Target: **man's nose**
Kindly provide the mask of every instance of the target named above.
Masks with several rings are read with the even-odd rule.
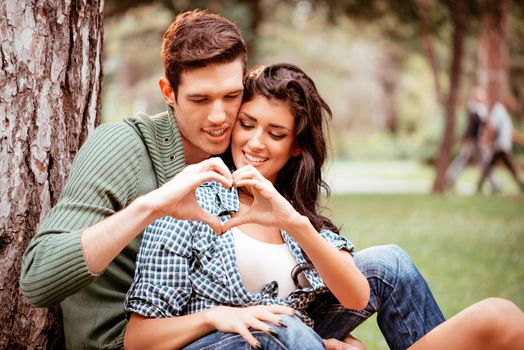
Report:
[[[216,125],[220,125],[224,123],[226,120],[226,114],[225,110],[224,105],[219,99],[212,104],[212,107],[209,113],[208,120],[212,123]]]

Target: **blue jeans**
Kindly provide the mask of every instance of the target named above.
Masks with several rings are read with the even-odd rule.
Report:
[[[406,252],[397,246],[392,245],[370,247],[354,254],[355,263],[367,278],[371,288],[370,302],[364,310],[350,310],[343,307],[331,293],[325,293],[319,296],[308,308],[308,314],[315,322],[315,330],[323,339],[334,338],[341,340],[346,337],[351,331],[376,312],[378,325],[390,348],[394,350],[407,348],[435,327],[446,320],[443,315],[434,298],[428,285]]]
[[[277,335],[272,335],[259,331],[253,331],[251,332],[260,343],[263,350],[292,350],[296,349],[305,350],[317,350],[326,349],[323,345],[322,340],[314,330],[303,323],[299,318],[282,315],[281,320],[285,323],[287,327],[281,327],[271,324]],[[226,350],[239,350],[243,349],[247,350],[252,348],[241,336],[235,333],[225,333],[217,331],[209,334],[197,340],[182,349],[185,350]]]
[[[324,349],[320,339],[334,338],[342,340],[355,328],[376,312],[378,324],[391,350],[405,349],[445,320],[426,282],[406,252],[394,245],[370,247],[354,254],[355,263],[367,278],[371,288],[370,302],[364,310],[352,310],[344,308],[330,292],[318,296],[308,308],[307,313],[315,322],[314,331],[295,317],[282,316],[287,328],[272,325],[279,336],[274,336],[258,331],[252,332],[261,344],[263,349]],[[199,339],[187,346],[183,350],[210,349],[250,349],[249,345],[238,334],[230,333],[214,332]]]

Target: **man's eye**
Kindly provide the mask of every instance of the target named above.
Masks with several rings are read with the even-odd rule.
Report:
[[[232,95],[227,95],[225,98],[229,100],[233,100],[238,98],[241,95],[239,94],[236,94]]]
[[[207,98],[196,98],[189,100],[194,103],[203,103],[207,101]]]

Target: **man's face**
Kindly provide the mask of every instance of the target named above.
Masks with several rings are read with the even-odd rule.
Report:
[[[186,163],[190,164],[201,161],[212,155],[222,154],[227,148],[230,142],[231,132],[236,120],[238,111],[241,104],[243,87],[243,64],[240,58],[232,62],[226,63],[214,64],[182,73],[176,99],[171,100],[179,130],[183,139]]]

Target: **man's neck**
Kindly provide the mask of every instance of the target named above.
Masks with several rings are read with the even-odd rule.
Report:
[[[185,162],[187,165],[192,164],[198,163],[210,157],[210,155],[197,148],[184,138],[183,139],[184,152]]]

